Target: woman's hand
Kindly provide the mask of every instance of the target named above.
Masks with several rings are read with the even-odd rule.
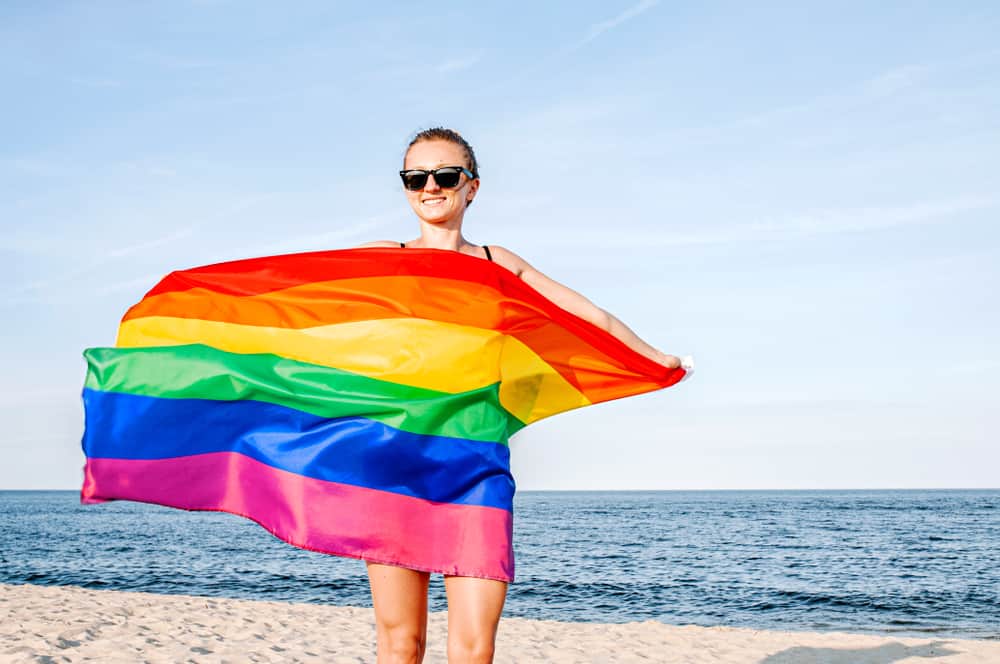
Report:
[[[650,358],[659,364],[671,369],[675,369],[682,366],[682,360],[675,356],[663,353],[659,351],[655,351],[655,355]]]

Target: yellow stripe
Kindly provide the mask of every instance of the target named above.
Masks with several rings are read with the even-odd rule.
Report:
[[[499,400],[507,411],[527,424],[569,410],[593,403],[521,341],[512,336],[500,335],[505,337],[502,364],[502,380],[499,391]]]
[[[297,329],[245,325],[196,319],[152,316],[124,321],[119,330],[118,347],[166,346],[199,343],[232,353],[270,353],[291,359],[332,367],[387,381],[452,393],[477,389],[501,381],[499,400],[512,415],[527,423],[590,403],[583,395],[533,351],[517,339],[492,330],[422,319],[400,318],[361,321]]]

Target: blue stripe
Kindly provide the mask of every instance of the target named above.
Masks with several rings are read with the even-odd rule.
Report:
[[[162,459],[216,452],[238,452],[270,466],[309,477],[375,489],[441,502],[487,506],[511,510],[515,485],[509,469],[509,448],[503,444],[409,433],[363,417],[325,418],[275,404],[256,401],[218,401],[199,399],[171,399],[87,389],[82,393],[87,417],[82,447],[89,458]]]

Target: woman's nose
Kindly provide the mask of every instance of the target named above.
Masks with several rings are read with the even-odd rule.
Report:
[[[424,187],[424,191],[437,191],[441,189],[437,182],[433,174],[428,174],[427,180]]]

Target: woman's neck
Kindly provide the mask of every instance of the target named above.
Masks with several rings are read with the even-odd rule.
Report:
[[[421,221],[421,235],[419,240],[412,242],[410,246],[421,248],[430,248],[457,251],[461,251],[464,247],[472,246],[463,236],[461,230],[461,223],[459,219],[456,223],[432,224]]]

